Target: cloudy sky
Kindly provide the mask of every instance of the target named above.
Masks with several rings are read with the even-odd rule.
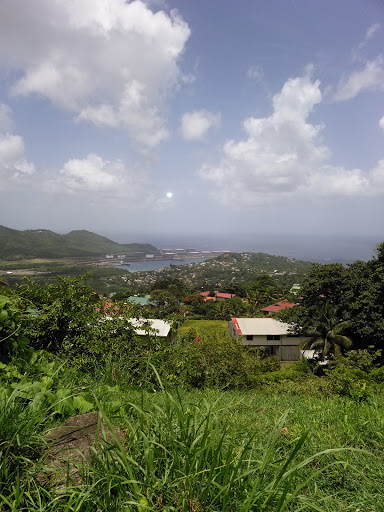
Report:
[[[220,233],[230,232],[355,235],[383,236],[384,202],[384,3],[380,0],[243,0],[236,2],[229,0],[2,0],[0,4],[0,224],[18,229],[46,228],[61,232],[83,228],[102,233]]]

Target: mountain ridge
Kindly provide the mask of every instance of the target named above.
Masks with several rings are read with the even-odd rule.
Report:
[[[46,229],[30,229],[21,231],[0,225],[0,259],[11,260],[41,258],[89,257],[98,256],[104,256],[109,253],[116,254],[128,254],[138,252],[142,252],[154,254],[158,254],[159,250],[151,244],[140,244],[136,243],[124,244],[120,244],[98,234],[85,230],[73,230],[66,234],[61,235]]]

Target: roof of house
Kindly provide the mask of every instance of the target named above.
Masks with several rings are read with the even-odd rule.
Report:
[[[166,337],[171,329],[171,323],[163,320],[157,319],[133,318],[129,318],[131,319],[126,319],[134,328],[136,334],[141,335],[145,335],[150,334],[155,335],[161,337]],[[111,320],[114,318],[112,316],[108,316],[104,318],[107,320]]]
[[[272,318],[264,318],[232,318],[231,320],[233,324],[238,335],[287,335],[289,332],[289,324],[276,320]]]
[[[136,296],[132,296],[128,297],[128,301],[133,304],[146,305],[148,305],[150,302],[150,297],[149,295],[144,297]]]
[[[212,297],[213,299],[217,298],[221,298],[226,299],[232,298],[236,296],[235,294],[225,293],[220,292],[216,292],[214,297]],[[204,297],[208,297],[211,292],[209,291],[199,293]]]
[[[296,303],[291,303],[286,300],[282,301],[281,301],[274,304],[261,309],[261,311],[268,312],[278,312],[282,310],[287,308],[291,308],[297,305]]]

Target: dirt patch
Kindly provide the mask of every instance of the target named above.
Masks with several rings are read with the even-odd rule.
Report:
[[[114,438],[104,421],[100,421],[99,413],[95,412],[91,412],[69,418],[64,424],[51,430],[46,438],[48,442],[49,447],[44,456],[45,470],[39,474],[39,480],[59,489],[64,487],[69,484],[78,485],[82,483],[82,473],[84,469],[94,453],[94,448],[100,450],[101,443],[114,444]],[[124,443],[125,437],[120,429],[115,428],[114,431],[120,441]]]

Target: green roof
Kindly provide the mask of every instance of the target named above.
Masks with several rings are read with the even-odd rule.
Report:
[[[132,296],[128,297],[128,301],[133,304],[144,305],[148,305],[150,302],[150,296],[148,295],[144,297],[136,296]]]

